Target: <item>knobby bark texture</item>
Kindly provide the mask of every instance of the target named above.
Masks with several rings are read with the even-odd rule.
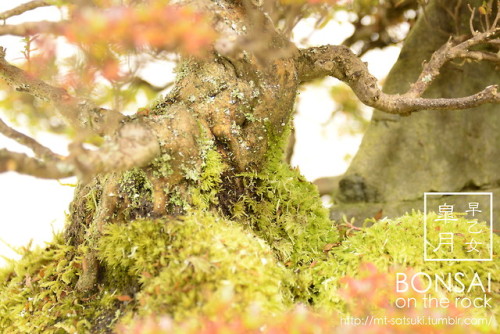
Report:
[[[120,169],[126,170],[147,162],[141,170],[147,177],[151,189],[147,189],[151,196],[147,199],[143,198],[141,213],[127,218],[158,217],[168,214],[178,214],[185,211],[180,207],[169,207],[173,196],[179,196],[189,203],[187,187],[198,184],[208,150],[215,150],[229,165],[224,175],[228,193],[239,194],[242,186],[231,181],[236,175],[246,172],[258,171],[262,168],[271,139],[282,136],[289,122],[299,82],[297,72],[295,58],[298,52],[292,44],[275,32],[266,52],[278,53],[285,49],[287,56],[262,62],[253,54],[243,51],[237,57],[223,56],[216,52],[204,59],[187,58],[181,61],[177,71],[177,81],[172,91],[145,112],[127,119],[116,136],[126,138],[121,145],[116,139],[111,145],[119,145],[121,154],[116,155],[116,150],[109,149],[113,156],[108,159],[100,153],[95,156],[86,154],[83,158],[75,157],[82,169],[111,171],[113,167],[108,164],[109,159],[129,162]],[[101,227],[110,216],[120,216],[123,210],[128,210],[131,199],[121,184],[123,180],[123,173],[113,173],[100,176],[89,183],[80,185],[73,208],[73,225],[68,234],[82,234],[74,230],[82,227],[81,221],[89,218],[88,213],[82,211],[82,204],[77,202],[97,186],[105,190],[99,200],[100,206],[96,211],[100,213],[91,219]],[[234,29],[233,34],[237,34],[252,26],[251,17],[245,13],[243,7],[234,4],[226,8],[207,2],[202,9],[214,13],[221,20],[219,29]],[[130,152],[137,152],[147,157],[132,156]],[[137,150],[130,150],[130,145],[138,146]],[[97,169],[99,162],[106,166]],[[134,131],[138,133],[137,138],[133,138]]]
[[[392,115],[376,110],[359,150],[345,175],[339,180],[336,199],[341,203],[332,210],[332,217],[339,218],[344,214],[357,217],[359,222],[368,217],[372,217],[381,210],[388,216],[398,216],[412,209],[423,209],[423,192],[477,191],[486,190],[494,192],[496,213],[500,213],[499,191],[500,127],[499,105],[490,104],[463,110],[443,111],[426,111],[415,113],[410,117]],[[386,93],[395,94],[406,92],[421,73],[421,69],[431,58],[432,54],[446,43],[451,35],[459,36],[470,32],[470,12],[465,3],[454,1],[434,1],[427,7],[425,12],[407,38],[398,60],[387,78],[383,88]],[[445,98],[452,96],[468,96],[482,87],[500,83],[498,62],[478,62],[461,60],[448,63],[440,70],[440,76],[432,83],[424,97]],[[458,8],[454,16],[450,8]]]
[[[363,103],[389,113],[407,116],[415,112],[429,108],[436,110],[462,109],[500,102],[500,95],[497,85],[490,85],[467,96],[436,98],[422,96],[439,75],[441,68],[448,63],[460,59],[486,60],[498,63],[498,56],[487,48],[497,49],[500,18],[497,2],[490,14],[483,18],[481,30],[475,31],[473,19],[469,24],[471,31],[469,35],[455,35],[433,54],[416,79],[404,93],[388,94],[380,90],[376,80],[369,72],[366,65],[348,47],[327,45],[299,51],[278,28],[260,4],[246,1],[229,4],[229,8],[204,1],[189,1],[185,3],[212,15],[213,23],[220,36],[213,46],[213,53],[203,61],[192,59],[195,67],[214,62],[222,66],[233,66],[237,77],[242,79],[232,91],[232,103],[238,106],[238,112],[223,118],[206,107],[185,80],[186,89],[181,89],[179,84],[164,105],[171,104],[182,103],[179,117],[160,117],[162,112],[156,105],[154,113],[141,113],[133,117],[125,118],[117,111],[97,107],[91,101],[71,96],[64,89],[53,87],[5,61],[5,49],[0,54],[0,73],[8,84],[19,90],[52,102],[62,117],[78,131],[80,137],[71,146],[71,155],[54,163],[46,161],[30,161],[27,157],[4,150],[0,160],[0,172],[10,170],[33,175],[33,170],[22,165],[43,165],[47,170],[45,177],[54,178],[60,175],[77,175],[84,179],[100,173],[125,170],[146,165],[163,152],[178,152],[186,149],[186,145],[194,144],[185,137],[180,143],[177,129],[193,130],[195,121],[199,126],[199,131],[224,140],[231,151],[230,159],[236,170],[258,168],[264,152],[264,144],[255,144],[257,140],[265,143],[264,129],[268,123],[278,135],[287,124],[297,85],[322,77],[332,76],[346,83]],[[81,142],[91,134],[105,136],[105,144],[96,152],[85,150]],[[207,89],[204,94],[214,100],[219,91],[226,90],[220,82],[206,82],[218,88]],[[455,20],[459,20],[461,5],[449,13]],[[284,107],[286,111],[269,111],[276,105]],[[48,30],[57,34],[59,22]],[[45,25],[39,21],[39,32],[45,32]],[[182,154],[179,159],[189,161],[189,155]],[[186,112],[187,108],[198,109],[194,113]],[[22,34],[38,32],[33,28]],[[249,154],[253,154],[254,162],[249,161]],[[251,125],[255,120],[262,125]],[[14,132],[7,129],[8,137]],[[184,165],[178,160],[174,165]],[[40,178],[45,173],[36,172]],[[27,142],[14,136],[21,143]],[[234,108],[226,108],[230,114]],[[253,113],[242,112],[245,108]],[[265,108],[259,103],[268,103]],[[231,79],[220,76],[220,80]]]

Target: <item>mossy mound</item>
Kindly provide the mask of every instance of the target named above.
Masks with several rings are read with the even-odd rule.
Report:
[[[0,270],[0,328],[3,333],[34,333],[38,332],[57,333],[75,332],[76,329],[90,328],[90,319],[96,319],[104,309],[97,305],[94,300],[84,303],[73,288],[76,283],[78,273],[82,266],[82,259],[76,256],[74,247],[65,245],[62,239],[57,235],[55,239],[46,249],[25,250],[23,258],[16,262],[11,262],[9,266]],[[100,297],[104,299],[104,295]]]
[[[488,276],[491,277],[491,292],[486,291],[486,295],[493,298],[492,309],[474,309],[474,313],[479,316],[493,315],[500,320],[500,265],[497,252],[500,247],[500,237],[493,233],[493,261],[424,261],[424,254],[423,227],[424,216],[420,213],[415,212],[395,219],[384,219],[346,239],[340,244],[329,251],[329,259],[318,264],[309,271],[302,274],[307,283],[314,287],[313,302],[317,307],[329,309],[345,310],[345,300],[339,296],[338,289],[342,286],[340,279],[345,276],[358,277],[363,263],[373,263],[381,272],[402,272],[409,268],[414,272],[421,272],[431,275],[439,274],[445,277],[445,282],[448,274],[454,275],[458,272],[466,274],[461,280],[467,288],[470,284],[476,272],[483,283],[488,281]],[[460,217],[456,222],[448,223],[434,221],[433,228],[426,231],[428,240],[438,240],[438,234],[449,229],[453,230],[455,237],[460,238],[469,234],[469,225],[466,219]],[[452,297],[482,297],[484,293],[481,288],[476,287],[467,292],[442,292]],[[458,259],[465,259],[471,257],[470,249],[463,247],[454,247],[452,255],[447,257]],[[483,223],[479,223],[486,233],[473,235],[477,242],[490,245],[490,229]],[[435,219],[436,215],[431,213],[427,219]],[[434,287],[430,293],[435,292]]]
[[[226,303],[231,303],[233,312],[242,312],[249,307],[257,307],[268,312],[283,310],[290,301],[289,293],[283,288],[282,283],[288,274],[285,268],[277,262],[270,247],[262,240],[250,234],[235,223],[205,214],[193,214],[178,220],[138,220],[124,226],[113,224],[107,227],[104,236],[100,239],[98,256],[110,273],[119,272],[136,278],[142,287],[135,297],[140,306],[135,312],[141,315],[160,313],[172,314],[177,318],[184,318],[195,314],[216,315],[220,310],[220,306]]]
[[[238,210],[243,207],[247,208],[243,215],[248,216],[241,221],[246,224],[258,235],[267,241],[276,253],[277,258],[292,267],[299,267],[320,259],[324,256],[322,249],[327,243],[339,242],[339,234],[334,222],[328,218],[328,212],[322,205],[315,187],[301,176],[297,170],[292,170],[282,162],[276,162],[261,173],[253,175],[245,175],[244,180],[249,187],[255,187],[254,197],[243,197],[233,208],[234,215],[239,216]]]
[[[125,225],[111,224],[107,226],[99,243],[97,254],[102,266],[101,272],[103,284],[99,286],[99,291],[93,294],[83,294],[74,289],[80,270],[86,261],[74,255],[77,251],[74,247],[65,245],[59,237],[45,249],[25,253],[22,260],[2,270],[0,300],[0,327],[4,333],[44,332],[49,333],[102,332],[119,317],[131,318],[136,315],[160,314],[170,314],[181,320],[190,316],[217,315],[223,306],[227,308],[226,317],[235,316],[253,307],[269,312],[283,311],[291,301],[290,295],[282,285],[289,272],[275,258],[271,249],[264,241],[244,230],[235,223],[204,214],[193,214],[180,219],[160,220],[138,220]]]
[[[283,134],[276,136],[270,134],[271,138],[264,168],[258,173],[245,173],[241,175],[248,193],[237,201],[232,209],[233,218],[238,220],[271,245],[278,259],[294,270],[324,258],[323,247],[329,243],[339,242],[339,234],[336,224],[329,219],[329,212],[322,204],[317,188],[303,177],[297,169],[290,168],[288,164],[283,161],[283,149],[290,130],[288,127]]]
[[[134,221],[127,224],[109,224],[98,244],[97,254],[102,264],[101,283],[95,292],[85,294],[75,290],[76,281],[85,260],[76,255],[86,251],[65,244],[59,236],[47,249],[26,252],[23,259],[2,270],[0,274],[0,329],[5,333],[41,332],[52,333],[107,332],[118,322],[125,324],[137,324],[137,316],[168,315],[174,319],[228,319],[234,317],[251,318],[249,314],[272,315],[284,314],[295,307],[296,302],[308,303],[312,308],[333,312],[332,321],[338,321],[340,314],[347,314],[358,296],[347,297],[342,291],[346,285],[340,278],[347,276],[355,278],[362,276],[360,269],[362,263],[372,263],[384,274],[396,268],[402,271],[408,268],[430,274],[452,272],[477,272],[483,278],[487,273],[491,273],[494,308],[472,314],[498,316],[498,298],[500,270],[496,252],[492,262],[427,262],[423,261],[422,214],[416,213],[392,220],[383,220],[346,238],[342,243],[314,249],[309,257],[315,261],[303,266],[284,265],[278,260],[281,256],[268,243],[240,224],[207,213],[199,212],[179,218]],[[500,238],[494,235],[494,249],[500,248]],[[475,297],[479,292],[475,289],[466,296]],[[457,249],[457,257],[463,256],[464,249]],[[390,284],[383,280],[382,285]]]
[[[2,271],[0,302],[0,329],[8,333],[40,331],[45,333],[84,332],[107,332],[119,318],[130,319],[134,316],[155,313],[171,314],[176,320],[196,315],[214,315],[222,312],[227,316],[253,308],[276,313],[284,310],[297,299],[292,290],[297,290],[294,271],[324,257],[321,250],[325,243],[338,240],[338,234],[321,203],[317,190],[296,171],[292,170],[278,158],[269,158],[269,164],[259,173],[232,176],[249,183],[247,189],[232,206],[231,220],[218,208],[221,201],[220,193],[226,191],[222,175],[228,168],[210,143],[206,143],[203,164],[198,174],[192,173],[193,187],[186,192],[191,197],[187,199],[173,189],[169,189],[171,204],[181,207],[185,213],[181,216],[107,223],[99,233],[93,225],[87,229],[87,240],[77,247],[68,245],[60,236],[44,250],[36,250],[26,253],[23,259]],[[132,198],[149,198],[151,191],[146,175],[137,170],[126,173],[125,184]],[[77,283],[96,256],[100,263],[97,290],[80,292]],[[276,144],[273,154],[280,154],[281,144]],[[130,203],[130,207],[134,209],[142,203]],[[59,269],[52,275],[52,267]]]

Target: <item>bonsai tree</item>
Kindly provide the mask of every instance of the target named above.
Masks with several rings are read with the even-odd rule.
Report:
[[[361,258],[352,256],[354,250],[379,244],[378,236],[391,232],[415,255],[419,246],[403,241],[419,232],[420,215],[403,218],[404,231],[386,222],[366,235],[346,239],[345,226],[330,220],[314,186],[284,162],[283,153],[290,130],[296,95],[301,85],[329,75],[347,84],[361,102],[383,113],[413,119],[415,113],[449,115],[459,110],[498,104],[500,98],[493,68],[498,64],[499,14],[497,1],[431,1],[423,7],[401,56],[413,73],[410,81],[390,84],[384,92],[359,58],[347,45],[325,45],[300,49],[290,40],[294,26],[302,19],[311,15],[327,21],[333,11],[347,7],[357,11],[357,29],[345,44],[361,44],[361,52],[393,43],[389,30],[420,5],[415,1],[392,1],[374,6],[368,0],[350,4],[330,2],[227,0],[160,1],[31,1],[0,14],[7,23],[0,27],[0,34],[25,37],[25,62],[16,66],[6,60],[6,48],[0,51],[0,72],[8,97],[3,105],[34,118],[41,127],[71,136],[68,156],[61,156],[0,120],[0,132],[33,150],[34,156],[0,149],[0,172],[11,171],[54,180],[77,175],[79,180],[64,233],[45,249],[25,252],[24,259],[1,272],[0,325],[7,332],[40,330],[46,332],[108,332],[136,326],[136,331],[145,330],[146,316],[168,316],[178,321],[189,319],[248,317],[255,304],[262,314],[279,314],[299,303],[341,313],[357,311],[342,295],[339,277],[357,275]],[[462,71],[453,62],[488,62],[490,72],[464,96],[460,90],[444,97],[426,93],[439,81],[441,72]],[[148,61],[173,59],[177,62],[175,83],[166,95],[153,96],[160,90],[139,74]],[[11,17],[43,6],[58,6],[62,12],[62,20],[8,24]],[[442,270],[440,263],[404,262],[390,249],[388,258],[375,253],[365,259],[386,271],[396,263],[422,269]],[[341,184],[344,200],[358,199],[352,190],[365,182],[355,166],[355,176]],[[61,64],[57,51],[62,41],[78,49],[74,56]],[[139,94],[150,96],[150,103],[125,114]],[[363,186],[362,199],[380,193]],[[482,267],[484,271],[499,269],[494,261]],[[366,15],[375,17],[374,24],[363,24]],[[161,321],[152,320],[152,329],[161,330]],[[372,155],[389,153],[374,147]],[[379,277],[372,267],[370,278]]]

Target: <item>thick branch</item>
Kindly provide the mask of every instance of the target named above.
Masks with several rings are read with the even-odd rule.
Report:
[[[102,147],[95,151],[87,150],[80,145],[74,145],[70,147],[71,153],[69,160],[74,164],[77,169],[80,176],[86,177],[105,172],[117,171],[121,171],[146,165],[158,155],[160,154],[160,146],[154,131],[145,124],[135,122],[126,124],[120,129],[115,137],[105,143]]]
[[[56,179],[68,177],[75,175],[75,170],[73,166],[61,160],[57,161],[43,161],[33,158],[21,153],[13,152],[4,149],[0,149],[0,173],[11,171],[14,171],[18,173],[34,176],[39,178],[52,179]]]
[[[5,149],[0,149],[0,173],[10,171],[42,178],[55,179],[77,175],[84,178],[88,178],[96,174],[114,171],[121,171],[146,165],[160,153],[160,147],[158,139],[152,130],[145,124],[137,122],[125,124],[118,132],[116,136],[107,141],[102,147],[94,151],[85,149],[80,145],[72,144],[70,157],[62,158],[32,139],[10,128],[0,121],[0,132],[7,134],[31,148],[45,159],[42,160],[30,157],[24,154],[9,151]]]
[[[500,96],[497,86],[491,86],[476,94],[468,97],[453,98],[447,99],[443,98],[437,99],[419,97],[419,93],[414,90],[402,95],[391,95],[383,93],[377,85],[377,79],[370,74],[365,64],[345,46],[323,46],[302,50],[298,62],[299,81],[304,82],[327,76],[332,76],[348,84],[360,100],[367,105],[389,113],[408,115],[412,112],[425,109],[445,110],[452,109],[462,109],[474,107],[487,103],[500,103]]]
[[[14,129],[10,127],[0,119],[0,133],[16,141],[22,145],[26,146],[34,152],[36,156],[44,160],[58,160],[63,158],[53,152],[48,148],[42,145],[32,138],[19,132]]]
[[[48,3],[47,1],[39,0],[34,0],[29,2],[28,2],[6,11],[0,13],[0,20],[5,20],[8,18],[25,13],[25,12],[41,7],[51,6],[52,4]]]
[[[20,91],[25,92],[43,100],[51,101],[67,122],[77,129],[85,129],[90,130],[99,134],[108,134],[114,132],[119,122],[124,117],[120,113],[110,110],[106,110],[98,107],[89,101],[81,101],[69,95],[65,89],[52,86],[43,81],[8,63],[5,59],[5,49],[0,47],[0,76],[11,86]]]
[[[16,131],[0,121],[0,132],[26,146],[30,147],[42,160],[29,157],[23,154],[2,150],[0,158],[0,172],[13,170],[21,173],[43,178],[59,178],[76,175],[86,178],[102,172],[118,171],[143,166],[150,162],[160,151],[158,139],[150,127],[138,121],[122,125],[119,131],[115,133],[117,126],[121,125],[122,114],[98,108],[91,103],[86,101],[82,103],[68,94],[64,89],[52,86],[5,62],[5,51],[1,48],[0,59],[0,73],[10,85],[21,91],[24,91],[42,99],[51,101],[58,108],[60,112],[76,129],[89,128],[101,134],[108,133],[114,134],[102,147],[95,151],[86,150],[79,144],[74,144],[69,158],[62,159],[46,148],[31,138]]]
[[[30,75],[17,67],[10,64],[5,60],[5,49],[0,47],[0,74],[10,86],[13,86],[16,90],[25,92],[30,94],[43,100],[49,100],[58,103],[66,103],[73,98],[64,89],[52,86]]]

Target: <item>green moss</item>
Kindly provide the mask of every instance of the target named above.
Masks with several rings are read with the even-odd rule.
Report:
[[[232,311],[237,312],[255,304],[267,311],[281,311],[289,298],[281,283],[288,272],[274,260],[272,251],[264,241],[243,230],[238,224],[203,213],[194,213],[177,220],[138,220],[126,225],[108,225],[99,245],[99,257],[109,270],[125,271],[130,275],[136,276],[143,286],[136,298],[140,304],[139,314],[160,313],[173,314],[177,319],[198,313],[215,315],[223,303],[233,303]]]
[[[193,207],[202,210],[207,210],[211,207],[218,204],[217,194],[221,191],[222,176],[223,172],[227,170],[228,166],[223,162],[219,153],[212,148],[207,148],[201,151],[204,158],[197,186],[191,188],[191,202],[193,203]]]
[[[244,112],[245,119],[249,122],[256,122],[257,120],[257,118],[250,112]]]
[[[345,276],[355,277],[359,275],[359,271],[361,263],[372,263],[383,272],[388,272],[392,270],[403,271],[409,267],[415,272],[422,272],[432,275],[437,274],[441,275],[454,274],[460,271],[466,275],[462,280],[467,287],[475,272],[485,282],[489,273],[492,279],[493,303],[493,310],[481,309],[474,310],[484,316],[483,312],[492,312],[498,318],[500,314],[499,299],[500,285],[500,267],[496,251],[492,261],[481,262],[473,261],[424,261],[423,242],[423,215],[415,212],[393,220],[382,220],[344,240],[338,247],[334,247],[330,250],[328,259],[319,263],[313,268],[301,274],[308,283],[312,281],[314,286],[313,297],[313,303],[317,306],[325,308],[343,310],[344,302],[337,292],[340,286],[339,279]],[[452,227],[457,236],[468,235],[467,231],[469,227],[466,220],[461,218],[452,226],[434,221],[435,229],[428,229],[428,240],[431,240],[446,228]],[[484,293],[476,288],[467,293],[442,293],[453,296],[481,297]],[[470,254],[462,247],[455,247],[453,255],[456,259],[470,258]],[[477,241],[489,244],[489,233],[477,234]],[[500,250],[500,238],[495,233],[493,249]],[[436,215],[430,214],[428,218],[432,219]],[[488,226],[481,225],[487,230]]]
[[[227,165],[223,162],[221,157],[219,153],[214,150],[207,150],[202,171],[200,179],[200,189],[203,191],[212,191],[210,190],[220,191],[221,176],[223,172],[227,169]]]
[[[276,137],[271,136],[270,145],[265,165],[261,173],[244,173],[245,188],[255,190],[253,195],[244,197],[233,208],[233,216],[240,216],[245,215],[248,226],[260,237],[267,241],[276,253],[278,259],[289,266],[296,267],[307,265],[324,257],[322,250],[326,244],[339,241],[339,235],[334,223],[329,218],[328,210],[323,207],[316,187],[306,180],[296,169],[292,169],[282,160],[284,143],[285,139],[288,138],[288,130]],[[246,213],[242,212],[242,207],[246,207]]]
[[[134,168],[124,173],[122,178],[121,185],[121,190],[128,194],[131,197],[132,201],[136,199],[145,197],[151,200],[152,189],[152,185],[145,172],[138,168]]]
[[[106,308],[97,300],[87,298],[87,302],[72,288],[76,283],[82,263],[81,258],[74,255],[76,252],[75,248],[64,244],[60,236],[56,236],[54,241],[44,249],[27,250],[20,261],[11,262],[9,266],[0,270],[0,332],[5,333],[70,333],[88,331],[92,326],[88,319],[98,317]]]
[[[343,286],[339,278],[346,276],[359,277],[361,263],[371,262],[384,273],[396,268],[432,273],[477,272],[483,277],[491,272],[494,291],[498,293],[500,272],[498,261],[486,262],[427,262],[423,260],[422,215],[416,213],[392,220],[383,220],[341,241],[335,224],[330,220],[315,187],[281,160],[286,132],[275,136],[268,130],[270,147],[263,168],[257,173],[230,174],[231,170],[209,140],[201,138],[199,143],[203,162],[196,180],[186,181],[187,187],[168,190],[170,204],[184,208],[184,216],[109,222],[100,233],[95,225],[89,226],[86,243],[77,248],[66,245],[60,237],[44,250],[27,252],[21,260],[0,271],[0,331],[7,333],[26,332],[60,333],[69,332],[104,332],[113,327],[116,321],[132,322],[135,315],[167,314],[177,319],[196,317],[230,317],[257,309],[262,312],[281,313],[296,303],[308,304],[322,310],[348,312],[347,301],[339,291]],[[153,185],[143,170],[135,169],[123,174],[119,188],[130,200],[130,210],[151,206]],[[85,295],[76,291],[75,286],[86,264],[84,259],[90,252],[95,253],[101,264],[98,289]],[[158,171],[162,176],[169,174],[168,159],[165,155],[156,161]],[[465,232],[467,225],[461,220],[454,228],[457,233]],[[456,248],[456,258],[466,257],[466,249]],[[98,202],[90,194],[87,200],[94,210]],[[498,300],[494,300],[495,310],[480,310],[498,315]],[[429,239],[436,238],[437,230],[430,230]],[[496,235],[494,249],[500,248],[500,239]],[[231,191],[237,195],[222,197]]]
[[[86,198],[86,209],[90,212],[95,212],[98,207],[97,193],[97,189],[95,188],[94,188],[85,196]]]
[[[152,200],[153,186],[147,174],[141,168],[134,168],[125,172],[124,171],[120,184],[120,191],[125,194],[130,202],[124,211],[125,217],[134,217],[133,213],[136,211],[147,211],[147,209],[152,207]]]
[[[168,212],[176,212],[175,209],[182,210],[179,212],[187,212],[190,208],[191,207],[187,199],[183,196],[179,187],[174,187],[170,189],[168,187],[164,189],[165,194],[168,196],[168,202],[166,207],[167,207]]]
[[[158,178],[162,177],[165,178],[173,174],[173,170],[170,164],[170,162],[172,159],[170,155],[166,153],[163,153],[163,154],[156,158],[152,161],[149,167],[151,169],[152,173],[153,176]]]
[[[325,253],[322,247],[307,253],[315,261],[310,264],[283,266],[277,259],[279,253],[249,228],[239,223],[218,217],[212,213],[193,210],[189,215],[174,219],[138,220],[123,224],[110,224],[105,226],[96,251],[102,265],[101,272],[103,278],[98,292],[90,295],[81,295],[74,288],[84,262],[79,254],[86,254],[89,250],[81,245],[78,249],[64,244],[59,236],[46,249],[26,252],[21,260],[0,271],[0,331],[7,333],[30,332],[58,333],[73,332],[103,332],[121,318],[121,322],[132,322],[135,315],[170,314],[177,320],[199,316],[226,318],[250,313],[252,309],[279,314],[288,309],[297,301],[308,302],[317,308],[346,313],[346,304],[353,301],[342,296],[340,278],[346,276],[359,277],[361,263],[373,263],[381,272],[404,271],[408,268],[430,274],[444,274],[448,272],[478,272],[483,279],[487,273],[491,273],[494,310],[474,310],[476,316],[494,315],[498,317],[498,297],[500,270],[498,262],[427,262],[423,260],[422,215],[416,213],[392,220],[382,220],[335,245]],[[468,227],[462,221],[456,226],[458,234]],[[456,248],[456,257],[464,257],[465,249]],[[494,249],[500,248],[500,238],[494,235]],[[466,295],[472,297],[481,294],[475,289]],[[438,231],[430,231],[431,237]]]
[[[206,133],[201,123],[199,123],[200,136],[197,138],[197,142],[202,163],[198,168],[191,171],[191,176],[185,173],[186,179],[193,181],[187,193],[189,198],[184,200],[191,203],[193,209],[200,210],[208,210],[218,203],[217,199],[217,195],[221,189],[220,185],[222,182],[222,173],[228,169],[227,164],[223,162],[222,158],[215,148],[215,144],[210,133]]]

